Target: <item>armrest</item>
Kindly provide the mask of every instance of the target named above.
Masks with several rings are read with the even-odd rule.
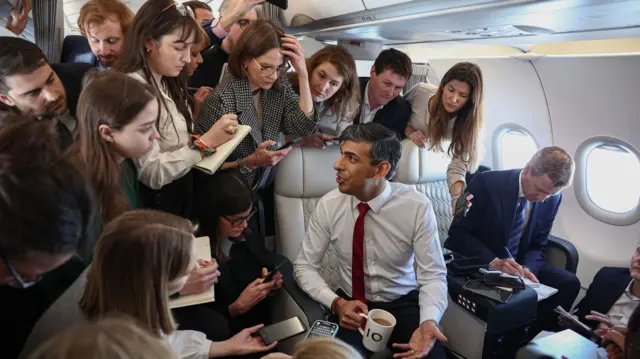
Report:
[[[321,305],[313,299],[297,285],[292,275],[293,269],[291,262],[288,262],[282,269],[292,274],[287,276],[283,271],[283,289],[288,293],[291,298],[304,313],[310,325],[317,320],[326,320],[326,315]],[[287,269],[283,268],[287,267]]]
[[[549,235],[548,240],[548,247],[546,251],[547,257],[554,257],[549,255],[549,248],[552,251],[559,251],[565,258],[565,262],[564,269],[574,274],[576,273],[579,260],[579,256],[578,252],[576,248],[572,243],[568,241],[552,235]],[[547,259],[548,263],[550,261]]]
[[[266,223],[264,209],[264,203],[260,195],[256,195],[257,199],[256,206],[257,204],[257,210],[259,230],[260,238],[266,238],[265,233]]]

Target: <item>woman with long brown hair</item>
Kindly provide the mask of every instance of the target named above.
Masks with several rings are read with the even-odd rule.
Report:
[[[102,220],[105,224],[126,210],[139,207],[138,192],[138,171],[132,160],[148,154],[159,135],[155,127],[159,114],[159,105],[151,87],[124,74],[109,70],[90,74],[79,100],[77,113],[79,126],[79,139],[77,143],[78,156],[90,179],[100,204]]]
[[[448,147],[447,152],[452,159],[447,170],[447,180],[452,201],[452,206],[463,192],[466,172],[476,172],[482,157],[482,140],[481,132],[484,123],[483,116],[483,81],[481,69],[475,64],[467,62],[460,62],[447,71],[438,86],[426,83],[420,83],[412,88],[405,96],[412,108],[412,116],[405,133],[417,146],[431,150],[443,151],[443,147]]]
[[[133,210],[120,215],[106,226],[97,244],[93,263],[55,303],[43,315],[33,329],[22,354],[24,358],[43,342],[54,335],[75,325],[95,321],[114,314],[122,314],[134,318],[139,326],[169,345],[180,358],[199,359],[239,355],[267,351],[276,345],[265,346],[259,339],[251,337],[263,326],[257,326],[243,330],[232,338],[222,342],[211,342],[204,333],[188,330],[178,330],[170,309],[170,295],[179,292],[186,282],[188,275],[197,265],[193,226],[189,220],[164,212],[145,210]]]
[[[309,74],[309,79],[312,97],[319,111],[319,132],[304,139],[301,144],[320,148],[324,148],[324,142],[339,136],[345,128],[352,124],[354,118],[358,112],[360,97],[359,81],[355,61],[344,47],[337,45],[329,45],[316,52],[306,61]],[[288,77],[294,89],[298,92],[298,72],[292,72]]]
[[[190,208],[193,195],[193,182],[189,172],[202,158],[215,152],[216,147],[229,140],[233,135],[237,123],[235,113],[217,117],[218,123],[206,131],[196,140],[192,139],[193,125],[191,107],[193,102],[189,97],[186,84],[179,76],[191,59],[190,49],[194,43],[199,43],[203,35],[189,8],[177,4],[171,0],[149,0],[137,12],[125,41],[124,53],[116,64],[115,68],[142,82],[150,85],[160,102],[160,119],[157,126],[161,137],[146,156],[135,161],[140,172],[139,177],[142,184],[140,189],[142,197],[149,206],[183,216],[190,216]]]

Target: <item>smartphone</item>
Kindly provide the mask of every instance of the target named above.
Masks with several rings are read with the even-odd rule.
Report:
[[[276,149],[276,151],[277,151],[290,147],[294,144],[298,142],[304,138],[304,136],[300,136],[288,142]]]
[[[506,277],[499,275],[494,275],[490,274],[484,276],[484,283],[491,286],[495,286],[511,288],[521,290],[525,289],[526,287],[522,278],[518,277]]]
[[[486,262],[478,257],[471,257],[469,258],[455,258],[449,262],[448,266],[453,272],[462,274],[463,273],[474,272],[481,268],[488,268],[490,264]]]
[[[316,320],[307,334],[304,340],[315,337],[328,337],[332,338],[335,337],[339,329],[338,324],[322,320]]]
[[[510,298],[512,294],[511,292],[487,285],[483,283],[476,280],[470,280],[465,283],[463,288],[469,291],[496,301],[502,303],[506,303]]]
[[[266,2],[270,3],[284,10],[287,10],[288,8],[288,0],[266,0]]]
[[[197,92],[199,88],[195,87],[188,87],[188,92],[193,96]]]
[[[554,311],[561,316],[568,320],[570,328],[576,332],[581,334],[592,340],[600,340],[601,338],[595,334],[593,330],[585,324],[581,322],[575,318],[560,306],[558,306]]]
[[[288,260],[284,260],[278,264],[265,278],[263,282],[264,283],[266,283],[272,281],[274,276],[282,267],[287,261]]]
[[[298,317],[294,317],[284,321],[271,325],[264,327],[259,330],[259,334],[265,344],[265,345],[269,345],[276,341],[281,341],[305,332],[305,328],[301,321]]]

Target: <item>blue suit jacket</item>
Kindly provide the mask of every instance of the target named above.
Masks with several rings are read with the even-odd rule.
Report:
[[[586,295],[577,306],[578,310],[577,315],[579,319],[595,330],[599,322],[586,320],[583,318],[592,311],[596,311],[606,315],[626,289],[632,279],[629,268],[615,267],[603,267],[597,273],[587,291]]]
[[[445,243],[445,247],[462,255],[479,257],[488,263],[495,258],[509,258],[505,248],[514,220],[519,192],[519,179],[520,169],[503,171],[490,171],[477,174],[468,186],[465,194],[473,194],[472,205],[466,216],[455,216],[449,231],[449,237]],[[520,242],[516,258],[517,262],[530,268],[533,273],[537,276],[544,261],[544,252],[552,226],[562,199],[561,193],[541,203],[533,203],[528,223]]]

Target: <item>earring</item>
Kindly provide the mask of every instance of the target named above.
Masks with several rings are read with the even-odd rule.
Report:
[[[145,48],[145,52],[147,53],[151,52],[151,49],[147,48]]]

